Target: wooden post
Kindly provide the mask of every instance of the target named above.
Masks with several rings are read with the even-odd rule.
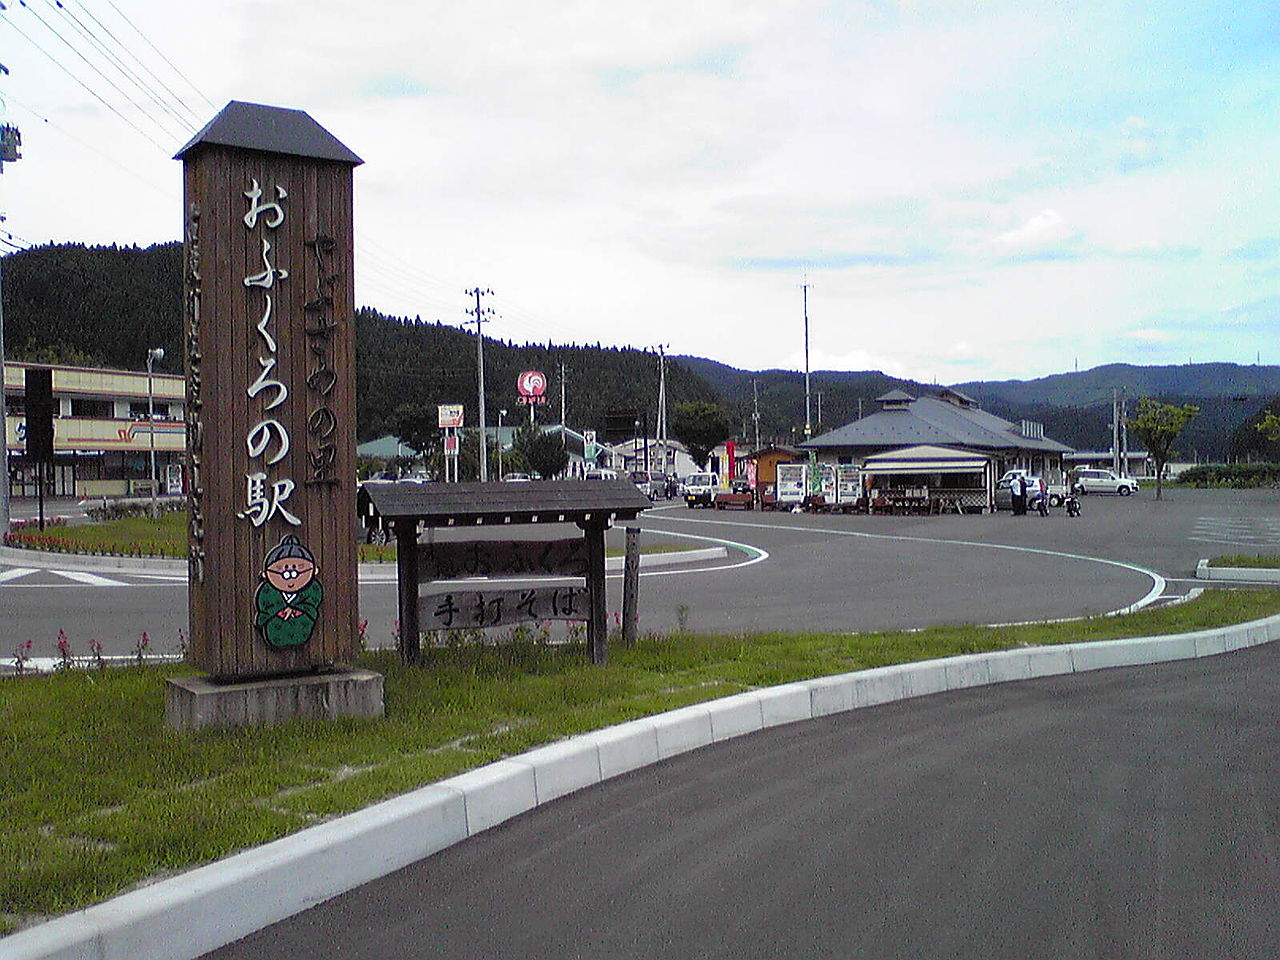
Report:
[[[355,495],[355,338],[353,169],[361,160],[302,111],[232,101],[178,154],[184,168],[184,325],[189,502],[190,638],[192,663],[215,677],[228,680],[304,673],[353,661],[358,651],[357,560],[353,530]]]
[[[637,633],[639,569],[640,563],[639,542],[640,528],[628,526],[626,530],[626,545],[624,567],[622,625],[622,640],[625,645],[630,646],[635,645]]]
[[[590,519],[581,523],[587,545],[587,567],[586,578],[590,607],[587,628],[587,643],[590,660],[595,664],[604,664],[607,660],[607,606],[605,568],[605,531],[607,527],[607,520]]]
[[[416,663],[420,659],[419,582],[417,538],[417,520],[412,518],[395,521],[393,525],[396,534],[399,625],[398,647],[402,660],[407,663]]]

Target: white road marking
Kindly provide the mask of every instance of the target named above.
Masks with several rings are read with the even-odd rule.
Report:
[[[865,539],[990,549],[1032,554],[1101,564],[1127,570],[1146,576],[1152,580],[1152,586],[1146,595],[1134,603],[1105,615],[1112,616],[1134,612],[1152,604],[1165,592],[1166,580],[1162,575],[1152,570],[1124,562],[1040,548],[985,542],[871,533],[835,528],[807,527],[784,527],[799,533],[816,533]],[[648,519],[700,524],[715,524],[756,529],[779,530],[778,525],[737,521],[698,519],[686,517],[654,517]]]
[[[123,587],[131,585],[126,582],[107,578],[86,572],[62,570],[49,570],[48,572],[80,583],[95,586],[104,586]]]
[[[0,572],[0,583],[2,583],[17,579],[38,571],[36,568],[29,568],[15,567]]]

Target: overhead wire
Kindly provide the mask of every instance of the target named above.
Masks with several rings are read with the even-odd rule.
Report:
[[[215,104],[205,95],[133,22],[116,4],[113,0],[106,0],[112,8],[157,55],[199,96],[203,99],[210,108],[216,108]]]
[[[158,141],[122,113],[85,83],[20,27],[10,17],[0,17],[0,21],[7,23],[42,54],[113,114],[122,120],[136,132],[158,148],[165,149]]]
[[[135,179],[140,183],[168,198],[180,197],[180,191],[160,187],[153,177],[144,176],[102,150],[94,144],[78,136],[56,122],[42,115],[28,104],[11,95],[5,95],[8,101],[26,111],[37,120],[86,149],[95,153],[124,173]]]
[[[180,96],[139,57],[105,24],[84,4],[83,0],[74,0],[84,13],[98,25],[105,34],[167,93],[174,103],[183,108],[197,125],[201,120],[192,107]],[[174,69],[193,90],[212,107],[214,105],[178,71]]]
[[[152,122],[160,130],[167,135],[172,135],[172,131],[166,128],[163,122],[116,83],[55,27],[51,24],[30,4],[23,0],[19,0],[20,6],[31,13],[37,20],[118,94],[122,97],[143,116]]]
[[[59,0],[45,0],[46,3],[60,13],[64,19],[126,79],[154,104],[180,125],[188,134],[194,132],[195,127],[192,122],[178,114],[176,110],[159,95],[148,82],[122,60],[114,51]]]

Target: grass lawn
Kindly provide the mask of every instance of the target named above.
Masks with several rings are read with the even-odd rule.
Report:
[[[390,653],[365,654],[360,664],[385,674],[387,717],[383,721],[296,722],[273,728],[176,734],[163,721],[164,678],[188,671],[182,667],[132,667],[0,680],[0,817],[0,932],[107,898],[144,881],[213,860],[385,798],[558,738],[752,688],[882,665],[1016,646],[1180,632],[1280,613],[1280,591],[1212,591],[1185,605],[1072,623],[996,628],[937,628],[924,631],[858,634],[768,634],[719,637],[685,635],[644,639],[631,649],[614,644],[608,666],[590,666],[581,645],[547,646],[532,643],[427,648],[420,667],[406,668]]]
[[[73,553],[146,557],[183,558],[187,556],[186,514],[180,511],[164,514],[155,520],[148,517],[134,517],[96,523],[47,525],[43,532],[34,526],[24,526],[10,534],[9,543],[14,546]],[[359,562],[395,562],[397,545],[390,543],[385,545],[358,544]],[[671,544],[647,544],[642,543],[641,553],[654,553],[685,549]],[[621,555],[622,549],[609,549],[608,555]]]
[[[1211,559],[1209,565],[1215,567],[1262,568],[1280,568],[1280,556],[1268,555],[1239,555],[1220,556]]]

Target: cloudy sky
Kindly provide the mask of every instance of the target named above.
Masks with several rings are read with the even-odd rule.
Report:
[[[180,165],[170,156],[231,98],[304,109],[367,162],[356,171],[357,300],[390,313],[460,324],[468,286],[493,288],[494,338],[655,346],[752,369],[804,366],[802,284],[807,282],[812,369],[874,369],[930,381],[1033,377],[1112,362],[1155,364],[1212,361],[1280,363],[1280,121],[1280,14],[1273,0],[973,0],[653,0],[624,4],[611,0],[394,0],[358,5],[320,0],[5,0],[0,25],[2,119],[22,128],[24,156],[0,176],[1,250],[53,241],[146,244],[180,238]],[[137,87],[111,64],[114,56],[144,82]]]

